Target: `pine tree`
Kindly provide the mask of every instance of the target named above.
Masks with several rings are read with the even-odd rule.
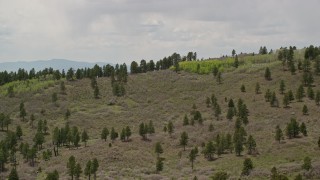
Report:
[[[107,128],[105,128],[107,127],[103,128],[101,135],[101,139],[104,139],[106,142],[107,137],[109,134],[109,132]]]
[[[304,115],[308,115],[308,109],[306,105],[304,105],[302,110],[303,114]]]
[[[294,62],[291,62],[290,65],[290,71],[292,75],[294,75],[296,71],[296,68]]]
[[[292,139],[290,138],[295,138],[299,135],[300,131],[300,128],[298,123],[295,118],[291,118],[290,123],[287,124],[286,130],[286,134],[288,137],[288,138]]]
[[[248,138],[247,144],[248,154],[250,154],[251,156],[252,152],[254,152],[256,148],[256,143],[253,137],[252,136],[251,134]]]
[[[75,167],[74,174],[77,180],[78,179],[79,179],[82,172],[82,169],[80,164],[78,162]]]
[[[118,136],[118,134],[113,127],[112,127],[110,135],[112,141],[114,141]]]
[[[189,125],[189,120],[187,116],[187,114],[185,114],[183,122],[183,126]]]
[[[16,135],[20,140],[21,138],[21,137],[23,134],[22,129],[20,125],[19,124],[16,128]]]
[[[239,64],[238,55],[235,56],[234,67],[237,68],[238,68]]]
[[[320,93],[319,89],[316,93],[316,95],[315,99],[316,105],[319,105],[320,103]]]
[[[120,137],[121,141],[125,141],[126,139],[126,135],[125,128],[123,128],[121,132]]]
[[[95,175],[94,176],[94,180],[96,180],[96,172],[98,171],[99,165],[98,161],[95,157],[92,161],[91,168],[91,174]]]
[[[171,136],[174,131],[174,127],[172,121],[169,121],[168,125],[168,129],[167,127],[169,135]]]
[[[221,113],[221,109],[219,105],[217,104],[216,103],[215,112],[215,116],[218,121],[219,119],[219,117]],[[200,118],[201,120],[203,119],[201,118]]]
[[[85,146],[86,148],[86,144],[89,138],[89,136],[86,131],[85,129],[82,133],[81,138],[82,142],[86,143],[85,144]]]
[[[300,102],[302,102],[302,98],[304,97],[304,90],[303,85],[300,85],[297,91],[296,95],[296,99]]]
[[[60,87],[61,94],[66,94],[66,90],[65,83],[66,82],[62,81],[61,80]]]
[[[188,141],[188,135],[185,131],[181,134],[180,141],[180,146],[181,144],[184,148],[184,152],[185,150],[185,146],[187,145]]]
[[[281,140],[282,138],[283,140],[283,133],[280,127],[279,126],[278,124],[276,127],[276,132],[275,139],[277,142],[278,140],[280,144]]]
[[[303,169],[309,171],[312,167],[311,162],[311,158],[307,156],[307,157],[304,158],[304,164],[302,166]]]
[[[157,172],[159,172],[163,170],[163,163],[161,158],[157,158],[156,167]]]
[[[92,164],[91,160],[90,160],[86,163],[86,167],[84,171],[85,175],[88,176],[89,180],[90,180],[91,175],[91,171],[92,167],[91,168]]]
[[[19,180],[19,178],[18,174],[16,170],[16,168],[12,168],[12,169],[9,175],[8,180]]]
[[[300,132],[305,136],[307,136],[307,130],[306,126],[304,122],[302,122],[300,126]]]
[[[242,93],[243,92],[246,92],[245,86],[242,84],[240,89]]]
[[[292,90],[289,90],[288,92],[289,100],[292,101],[294,100],[294,96]]]
[[[212,72],[214,77],[216,77],[217,76],[219,71],[217,66],[215,66],[214,65],[213,70]]]
[[[99,97],[99,90],[98,86],[95,86],[94,89],[94,96],[97,100]]]
[[[148,133],[150,134],[154,134],[155,132],[155,128],[154,128],[152,120],[150,120],[148,126]]]
[[[127,139],[127,142],[132,134],[131,130],[129,126],[127,126],[125,130],[126,141]]]
[[[160,142],[157,142],[155,146],[155,153],[156,153],[158,158],[161,156],[159,155],[163,153],[163,149]]]
[[[289,94],[286,93],[283,98],[283,102],[284,108],[287,108],[290,102]]]
[[[243,164],[242,174],[245,175],[249,175],[251,170],[253,169],[253,163],[251,159],[250,158],[246,158]]]
[[[20,116],[24,122],[25,119],[26,114],[27,115],[24,105],[24,104],[22,101],[20,104]]]
[[[75,176],[76,161],[74,156],[70,156],[68,163],[67,162],[68,173],[71,177],[72,180],[73,180],[74,174]]]
[[[146,136],[147,132],[146,131],[145,124],[143,123],[141,123],[139,127],[139,135],[144,139],[142,140],[146,140]]]
[[[308,96],[310,100],[313,100],[314,98],[314,92],[311,86],[308,86],[307,93]]]
[[[196,158],[197,154],[195,149],[192,149],[190,153],[189,154],[189,160],[191,163],[192,171],[194,167],[194,162]]]
[[[271,73],[269,67],[267,67],[265,71],[265,76],[264,74],[265,79],[270,81],[271,79]]]
[[[220,72],[218,72],[216,80],[217,80],[218,84],[221,84],[222,82],[222,73]]]
[[[255,92],[256,94],[260,94],[260,86],[259,82],[257,82],[255,88]]]
[[[275,92],[273,92],[271,97],[270,102],[271,107],[278,107],[278,100],[277,100]]]
[[[212,141],[209,141],[206,145],[204,151],[204,155],[210,162],[213,158],[214,154],[216,150],[214,146]]]
[[[234,115],[234,108],[230,107],[229,106],[227,113],[227,118],[228,120],[232,120]]]
[[[267,90],[265,94],[265,100],[266,102],[270,102],[272,94],[271,93],[270,89],[267,89]]]
[[[279,89],[281,94],[284,94],[285,88],[285,84],[284,80],[281,80],[280,85],[280,89]]]

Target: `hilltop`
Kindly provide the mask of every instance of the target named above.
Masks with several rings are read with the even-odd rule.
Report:
[[[72,154],[81,165],[84,171],[87,160],[97,158],[100,166],[97,172],[97,179],[192,179],[195,175],[199,179],[206,179],[221,171],[228,173],[230,179],[270,179],[272,167],[276,167],[279,173],[285,175],[291,179],[299,174],[314,179],[320,179],[320,150],[317,143],[320,135],[320,123],[318,119],[319,106],[311,99],[305,96],[301,103],[295,99],[289,104],[289,108],[284,108],[282,101],[284,97],[279,90],[281,79],[285,84],[285,92],[292,90],[295,95],[298,88],[302,83],[304,72],[297,69],[293,76],[288,70],[284,70],[282,62],[277,59],[277,54],[267,54],[265,55],[246,56],[239,58],[240,64],[238,68],[233,67],[234,59],[180,62],[179,66],[182,70],[176,73],[173,67],[169,69],[129,75],[125,85],[126,94],[121,97],[114,96],[111,84],[112,78],[106,77],[96,78],[100,93],[99,98],[95,98],[90,79],[86,78],[79,80],[68,81],[64,79],[59,80],[37,80],[13,82],[16,93],[13,97],[8,97],[5,90],[12,84],[0,86],[0,112],[10,115],[12,122],[9,126],[9,131],[16,131],[16,126],[21,125],[23,133],[22,139],[18,141],[18,147],[21,142],[27,142],[31,145],[37,130],[37,121],[42,120],[47,120],[49,129],[42,150],[38,151],[35,167],[30,166],[18,151],[17,154],[18,163],[17,168],[19,176],[25,179],[45,179],[46,173],[57,170],[61,179],[68,179],[67,164],[69,158]],[[226,150],[219,156],[215,153],[211,162],[201,153],[204,149],[203,144],[212,141],[217,144],[216,137],[234,133],[237,116],[231,120],[227,120],[228,103],[231,98],[237,106],[240,97],[248,109],[248,125],[242,125],[247,133],[246,139],[251,134],[256,141],[256,150],[254,154],[248,154],[248,150],[244,145],[244,150],[239,157],[232,151]],[[52,138],[54,127],[64,128],[67,122],[71,127],[76,126],[81,131],[86,130],[90,136],[86,148],[83,143],[78,147],[61,147],[59,156],[53,156],[47,161],[43,160],[42,153],[48,149],[53,150]],[[113,126],[120,136],[121,130],[127,126],[131,127],[132,135],[129,142],[122,142],[119,138],[112,142],[109,137],[106,142],[100,138],[101,131],[106,126],[110,131]],[[303,122],[307,126],[308,135],[304,136],[300,133],[298,138],[289,139],[286,135],[285,129],[291,118],[295,118],[299,124]],[[155,127],[155,134],[147,135],[148,140],[143,140],[139,134],[139,123],[149,123],[150,119]],[[163,148],[163,171],[156,172],[157,155],[154,151],[156,142],[160,142]],[[184,126],[183,122],[186,115],[190,121],[194,116],[190,114],[195,110],[200,111],[204,123]],[[245,158],[251,158],[254,167],[249,176],[240,176]],[[266,102],[265,95],[267,89],[275,93],[278,100],[278,107],[271,107],[270,102]],[[216,98],[221,110],[218,121],[215,115],[214,103],[206,104],[207,98],[211,99],[213,94]],[[193,171],[189,159],[189,153],[194,147],[198,147],[199,153],[194,162]],[[302,169],[303,159],[308,156],[312,159],[312,170],[308,171]],[[180,136],[183,131],[188,133],[189,140],[185,150],[180,144]],[[315,93],[320,90],[320,78],[314,73],[313,78],[312,88]],[[277,124],[283,130],[284,138],[280,143],[274,139]],[[214,65],[220,68],[222,82],[218,82],[211,72]],[[22,121],[20,117],[19,104],[23,101],[27,113],[26,120]],[[303,56],[304,51],[296,50],[294,60],[296,66]],[[175,128],[171,136],[163,130],[171,121]],[[265,72],[267,66],[270,70],[272,80],[266,80]],[[60,88],[61,80],[65,83],[66,93],[62,94]],[[30,114],[35,115],[34,128],[30,124]],[[305,104],[308,108],[308,115],[303,115],[302,110]],[[52,103],[52,97],[53,93],[57,93],[57,101]],[[0,131],[1,139],[5,139],[6,131]],[[260,86],[260,93],[255,92],[257,82]],[[66,110],[70,110],[70,117],[65,119]],[[4,172],[5,176],[9,174],[11,168],[8,162],[8,171]],[[313,66],[315,62],[312,61],[310,73],[315,71]],[[245,93],[240,90],[241,85],[245,85]],[[18,91],[28,86],[29,90]],[[208,131],[211,124],[214,130]],[[81,179],[85,179],[85,175],[81,174]],[[27,83],[33,83],[30,87]],[[304,87],[306,93],[308,87]]]

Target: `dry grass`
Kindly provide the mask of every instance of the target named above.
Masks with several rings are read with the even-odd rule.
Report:
[[[223,74],[223,84],[218,85],[212,75],[200,75],[181,72],[177,74],[169,70],[128,76],[127,93],[125,97],[117,98],[117,104],[109,107],[108,103],[113,97],[109,78],[99,78],[98,83],[101,95],[99,99],[93,99],[93,91],[90,86],[90,80],[86,79],[80,81],[66,82],[67,95],[59,94],[57,106],[51,102],[51,96],[53,92],[59,92],[59,85],[35,91],[21,93],[12,98],[1,96],[0,111],[10,114],[14,120],[9,129],[14,130],[18,123],[23,127],[23,141],[31,143],[35,132],[28,123],[19,121],[19,102],[24,101],[28,116],[33,112],[37,119],[47,119],[51,133],[55,126],[63,127],[66,122],[63,115],[69,107],[71,111],[70,126],[77,126],[82,130],[87,128],[90,138],[87,148],[81,147],[70,150],[66,148],[61,149],[61,155],[46,162],[40,158],[35,169],[22,162],[22,157],[19,156],[20,162],[18,166],[19,174],[22,179],[43,179],[46,171],[58,170],[62,179],[68,179],[66,166],[69,156],[74,155],[84,168],[87,161],[95,157],[99,159],[98,179],[189,179],[196,176],[200,179],[207,179],[217,171],[223,170],[231,174],[231,179],[237,179],[240,175],[244,158],[251,157],[255,167],[248,179],[268,179],[271,167],[276,166],[280,172],[292,177],[299,173],[306,173],[300,169],[304,156],[310,156],[315,167],[319,167],[320,161],[320,151],[317,147],[317,140],[320,134],[320,125],[318,119],[319,109],[314,102],[305,98],[303,103],[293,102],[288,109],[282,108],[282,97],[279,93],[279,85],[281,79],[285,80],[287,90],[291,89],[294,93],[300,84],[302,73],[292,75],[288,72],[283,72],[280,62],[272,62],[271,69],[273,81],[264,81],[264,69],[259,66],[254,66]],[[249,123],[245,128],[248,133],[253,135],[256,140],[259,153],[257,156],[248,156],[245,150],[242,157],[237,157],[233,154],[224,154],[213,161],[206,161],[202,155],[198,156],[195,162],[195,170],[191,171],[191,165],[187,158],[189,151],[195,146],[200,147],[202,143],[212,139],[219,133],[233,132],[234,120],[230,122],[226,119],[227,105],[225,97],[236,100],[241,97],[245,102],[250,112]],[[296,117],[299,122],[306,122],[309,136],[290,140],[286,139],[281,145],[274,141],[274,130],[278,123],[283,130],[291,117]],[[133,135],[130,142],[123,142],[117,140],[109,147],[110,139],[106,142],[100,140],[100,133],[103,127],[114,127],[120,133],[121,129],[127,125],[131,127]],[[205,119],[203,125],[187,126],[182,126],[183,117],[191,111],[194,102]],[[152,120],[156,128],[156,134],[149,136],[150,141],[142,141],[138,134],[139,122],[148,122]],[[212,93],[216,95],[223,112],[221,121],[216,121],[212,109],[206,107],[205,101]],[[164,170],[160,173],[155,172],[156,155],[154,151],[154,143],[161,141],[163,146]],[[281,107],[273,109],[264,99],[265,89],[276,90]],[[189,143],[185,151],[178,145],[181,131],[187,131],[189,135]],[[170,120],[174,122],[175,131],[171,138],[161,130]],[[308,106],[310,115],[302,116],[302,107],[304,103]],[[256,82],[260,82],[262,93],[257,95],[254,92]],[[45,148],[52,148],[50,134],[46,138]],[[319,77],[315,77],[315,90],[319,89]],[[208,132],[208,126],[212,122],[214,126],[214,132]],[[239,88],[244,83],[247,92],[242,93]],[[312,173],[315,177],[320,178],[319,173],[315,169]],[[35,173],[39,167],[43,169],[43,173]],[[39,114],[42,108],[46,110],[44,115]],[[4,132],[0,132],[1,137],[5,136]],[[181,159],[177,155],[182,151]],[[84,174],[81,179],[85,179]]]

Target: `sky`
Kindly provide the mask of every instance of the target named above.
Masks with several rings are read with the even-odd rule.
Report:
[[[233,48],[237,53],[244,52],[258,52],[260,46],[266,46],[269,50],[291,45],[302,48],[311,44],[319,46],[320,36],[319,10],[320,4],[319,0],[235,0],[0,0],[0,62],[24,61],[58,59],[66,59],[91,62],[101,62],[118,63],[145,60],[158,60],[175,52],[185,55],[190,51],[197,52],[198,58],[218,57],[226,54],[230,54]]]

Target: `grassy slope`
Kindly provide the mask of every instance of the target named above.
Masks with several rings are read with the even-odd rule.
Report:
[[[77,150],[62,149],[61,156],[52,158],[48,163],[40,158],[36,169],[22,162],[22,157],[18,156],[20,163],[18,167],[20,177],[27,179],[34,179],[37,175],[39,179],[43,179],[45,173],[35,174],[39,166],[45,171],[58,170],[62,179],[67,179],[66,163],[70,155],[74,155],[84,169],[86,161],[95,157],[99,159],[100,165],[98,175],[99,179],[114,178],[141,178],[145,179],[174,178],[188,179],[196,175],[204,180],[218,170],[225,170],[235,178],[240,176],[243,161],[245,157],[250,157],[245,151],[242,157],[237,157],[233,154],[225,154],[213,161],[206,161],[202,155],[198,156],[195,163],[195,170],[191,171],[190,163],[187,158],[190,148],[212,139],[219,133],[233,132],[234,120],[231,122],[225,119],[228,104],[224,101],[224,97],[236,99],[240,97],[244,99],[250,112],[249,125],[245,127],[246,131],[255,137],[260,155],[252,157],[255,168],[251,175],[250,179],[266,179],[274,165],[282,172],[292,177],[298,173],[302,173],[301,166],[303,158],[308,155],[312,158],[314,169],[320,169],[320,151],[317,147],[317,140],[320,134],[318,116],[319,109],[314,102],[305,98],[303,103],[292,102],[290,109],[282,108],[282,96],[278,91],[280,80],[284,79],[286,83],[286,88],[295,91],[300,83],[302,72],[292,76],[289,72],[283,72],[280,62],[272,62],[274,63],[251,66],[223,74],[223,84],[218,85],[212,75],[200,75],[183,72],[177,74],[169,70],[129,76],[126,97],[118,98],[116,106],[107,106],[108,101],[113,98],[109,78],[98,78],[101,95],[101,98],[97,100],[93,98],[93,92],[88,79],[66,83],[67,87],[67,95],[59,95],[58,106],[51,103],[51,93],[60,91],[58,83],[40,91],[24,92],[10,99],[1,95],[0,111],[10,113],[14,121],[9,129],[14,130],[16,124],[21,124],[24,132],[23,141],[31,142],[35,132],[28,123],[22,123],[18,117],[19,104],[22,99],[25,103],[28,114],[35,113],[37,119],[48,119],[50,133],[55,126],[65,126],[64,114],[67,108],[71,109],[70,126],[77,125],[81,130],[86,128],[90,136],[87,148],[81,147]],[[281,145],[274,141],[274,129],[278,123],[283,129],[291,117],[296,117],[299,122],[305,122],[308,129],[309,136],[290,140],[286,139]],[[116,140],[112,147],[108,147],[109,139],[106,143],[100,139],[100,133],[103,127],[115,127],[118,132],[128,124],[133,132],[132,141],[126,143]],[[193,103],[195,103],[205,119],[204,125],[182,126],[183,117],[190,112]],[[223,113],[223,121],[216,121],[211,108],[206,108],[205,98],[213,93],[217,96]],[[147,122],[152,119],[156,129],[156,134],[151,136],[149,141],[142,141],[138,134],[138,127],[140,122]],[[162,142],[164,150],[164,171],[159,174],[155,174],[155,166],[156,156],[154,152],[154,144],[158,141]],[[272,108],[264,99],[264,93],[267,88],[277,91],[277,96],[281,104],[281,108]],[[182,153],[182,158],[178,158],[178,153],[184,149],[178,145],[181,131],[187,131],[189,135],[189,144],[186,151]],[[163,127],[170,120],[174,121],[175,131],[172,137],[162,131]],[[271,67],[273,81],[265,81],[263,77],[264,69],[267,65]],[[307,104],[311,115],[303,117],[301,112],[303,104]],[[255,82],[260,82],[262,93],[258,95],[254,94]],[[51,135],[47,135],[45,147],[51,148]],[[208,133],[208,126],[211,121],[214,125],[215,131]],[[240,87],[243,83],[246,87],[247,93],[240,93]],[[319,88],[319,77],[315,77],[315,90]],[[43,117],[39,112],[43,109],[47,111]],[[0,136],[4,137],[4,133],[0,131]]]

